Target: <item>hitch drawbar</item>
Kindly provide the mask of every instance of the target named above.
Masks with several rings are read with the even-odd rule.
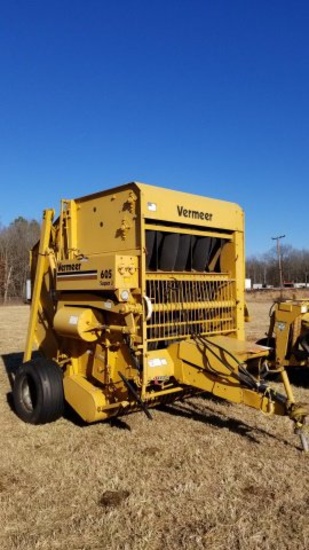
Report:
[[[285,368],[278,369],[286,395],[281,394],[263,380],[253,375],[250,367],[260,361],[266,362],[265,347],[251,344],[245,341],[241,342],[235,339],[226,336],[202,337],[198,336],[191,339],[171,346],[170,351],[174,358],[176,377],[179,382],[193,386],[235,403],[241,403],[260,410],[268,416],[275,415],[287,416],[294,422],[294,430],[300,437],[303,450],[308,452],[309,446],[304,429],[309,411],[309,404],[295,401],[291,385]]]

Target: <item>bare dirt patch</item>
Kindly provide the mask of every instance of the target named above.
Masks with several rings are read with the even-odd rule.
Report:
[[[56,422],[45,426],[30,426],[19,420],[10,406],[10,382],[7,371],[11,374],[22,359],[29,311],[28,306],[0,307],[0,340],[2,356],[0,378],[1,445],[0,450],[0,549],[5,550],[174,550],[178,549],[237,550],[304,550],[308,548],[309,529],[307,515],[309,500],[309,456],[301,453],[299,443],[289,420],[281,417],[269,418],[254,410],[204,396],[153,411],[153,421],[149,421],[143,413],[136,413],[115,422],[83,426],[68,415]],[[270,302],[250,301],[249,308],[252,321],[247,326],[248,338],[255,340],[263,335],[267,327]],[[294,387],[297,398],[309,401],[309,389],[306,383]]]

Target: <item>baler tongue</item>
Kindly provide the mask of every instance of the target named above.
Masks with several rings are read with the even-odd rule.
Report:
[[[179,382],[190,385],[236,403],[241,403],[260,410],[267,415],[276,415],[287,416],[294,422],[294,432],[300,436],[303,451],[309,451],[309,444],[305,432],[306,420],[309,415],[309,403],[296,402],[287,372],[283,367],[278,369],[284,388],[285,394],[279,392],[264,380],[253,375],[251,367],[256,366],[256,361],[264,360],[268,350],[264,347],[221,335],[208,337],[197,336],[193,338],[171,346],[168,351],[177,359],[175,373]]]

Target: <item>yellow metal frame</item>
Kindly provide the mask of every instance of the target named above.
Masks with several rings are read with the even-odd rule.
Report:
[[[32,352],[34,343],[35,329],[38,322],[39,313],[42,307],[41,298],[41,294],[43,279],[46,272],[50,267],[48,258],[49,252],[48,248],[49,246],[51,229],[54,216],[54,210],[48,209],[43,212],[43,221],[41,231],[41,236],[38,253],[38,258],[36,266],[36,270],[32,295],[30,317],[23,360],[25,362],[31,359]]]

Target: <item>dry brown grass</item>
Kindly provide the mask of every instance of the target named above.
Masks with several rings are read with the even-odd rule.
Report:
[[[271,419],[254,410],[203,397],[191,399],[164,410],[154,410],[152,422],[142,413],[136,413],[116,422],[82,426],[74,418],[66,417],[50,425],[34,426],[25,424],[17,418],[10,406],[10,385],[5,366],[11,371],[20,360],[24,344],[29,306],[0,307],[0,336],[2,360],[0,379],[2,397],[0,404],[2,441],[0,455],[0,546],[1,550],[172,550],[176,549],[239,550],[308,549],[309,528],[307,516],[309,477],[309,457],[301,453],[298,440],[288,419],[280,417]],[[253,320],[248,327],[248,336],[253,339],[262,336],[268,322],[269,303],[248,303]],[[295,385],[296,396],[309,401],[309,389]]]

